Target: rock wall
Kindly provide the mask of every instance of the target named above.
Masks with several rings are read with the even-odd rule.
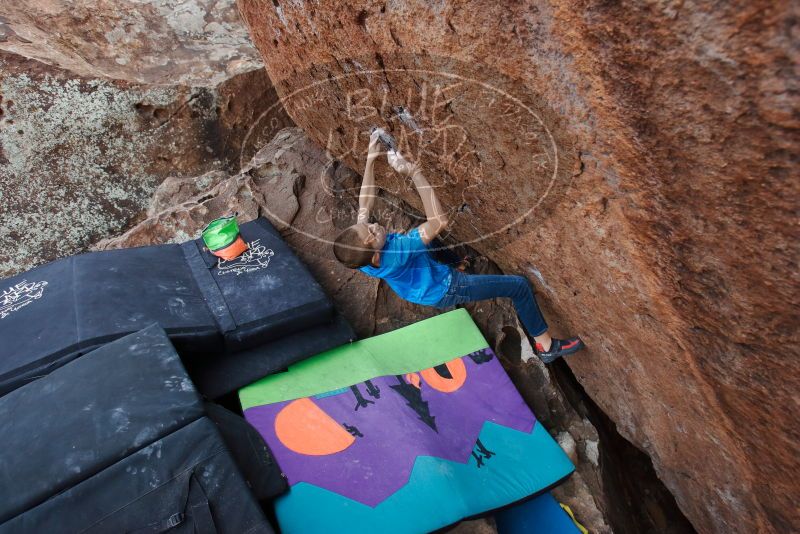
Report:
[[[157,185],[170,176],[195,176],[214,169],[234,171],[279,130],[292,123],[280,104],[232,1],[165,0],[157,2],[72,2],[30,0],[0,4],[0,201],[0,278],[62,256],[79,252],[98,239],[118,233],[141,215]]]
[[[791,530],[800,520],[796,504],[800,453],[796,420],[798,379],[798,241],[796,232],[798,128],[798,6],[789,2],[620,2],[530,1],[516,3],[456,2],[289,2],[282,0],[239,0],[240,8],[290,117],[329,152],[354,168],[362,166],[369,127],[381,124],[393,133],[407,153],[420,161],[451,213],[453,235],[487,255],[505,271],[527,274],[538,287],[555,334],[580,333],[591,349],[568,360],[576,376],[624,435],[647,453],[684,512],[701,532],[766,532]],[[378,168],[378,183],[413,205],[415,198],[408,185]]]
[[[280,107],[274,91],[263,69],[239,75],[213,88],[176,85],[151,85],[84,77],[16,55],[0,52],[0,197],[4,206],[0,213],[0,278],[62,256],[79,252],[94,241],[119,232],[145,209],[156,186],[169,175],[192,176],[214,169],[238,169],[240,159],[251,157],[258,142],[275,131],[272,118],[282,127],[291,123]],[[263,116],[272,104],[278,104],[270,114]]]
[[[144,1],[110,0],[15,0],[0,4],[0,49],[11,52],[71,71],[79,76],[111,78],[139,83],[197,86],[215,86],[233,76],[261,67],[261,60],[249,39],[246,29],[241,23],[234,0],[150,0]]]

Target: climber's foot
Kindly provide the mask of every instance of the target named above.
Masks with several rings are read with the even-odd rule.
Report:
[[[540,343],[536,343],[535,351],[537,355],[544,363],[548,364],[563,356],[570,355],[586,347],[579,337],[574,337],[563,340],[553,338],[550,347],[546,352]]]

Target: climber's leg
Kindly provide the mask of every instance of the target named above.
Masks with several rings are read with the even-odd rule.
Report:
[[[516,275],[470,275],[454,272],[451,285],[441,302],[436,305],[440,307],[448,307],[459,304],[495,298],[511,298],[520,320],[529,334],[535,338],[543,336],[547,333],[548,327],[537,304],[529,283],[526,278]]]
[[[454,271],[450,287],[437,306],[442,308],[470,302],[496,298],[511,298],[519,318],[529,335],[534,338],[536,351],[542,360],[548,363],[560,357],[577,351],[584,347],[579,337],[566,340],[552,339],[548,332],[548,327],[543,317],[527,279],[518,275],[467,275]]]

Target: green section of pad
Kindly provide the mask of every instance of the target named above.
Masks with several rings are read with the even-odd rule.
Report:
[[[320,394],[355,384],[380,376],[405,374],[436,366],[456,358],[487,347],[487,343],[466,310],[458,309],[382,335],[362,340],[335,348],[291,366],[287,372],[269,376],[241,389],[239,395],[242,409]]]

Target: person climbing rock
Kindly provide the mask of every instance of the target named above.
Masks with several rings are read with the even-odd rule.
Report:
[[[579,337],[564,339],[552,338],[527,279],[518,275],[470,275],[434,260],[427,247],[448,225],[447,217],[433,189],[417,165],[409,161],[391,147],[387,153],[388,163],[395,171],[411,179],[422,201],[426,218],[424,223],[405,234],[387,232],[380,224],[369,222],[377,191],[374,178],[374,162],[383,153],[380,144],[382,130],[375,130],[370,137],[367,160],[359,196],[359,209],[356,223],[342,231],[335,240],[333,248],[334,256],[344,265],[385,281],[398,296],[413,303],[440,308],[446,308],[469,302],[498,298],[511,298],[519,318],[529,335],[534,338],[536,355],[545,363],[550,363],[561,357],[581,350],[585,346]]]

